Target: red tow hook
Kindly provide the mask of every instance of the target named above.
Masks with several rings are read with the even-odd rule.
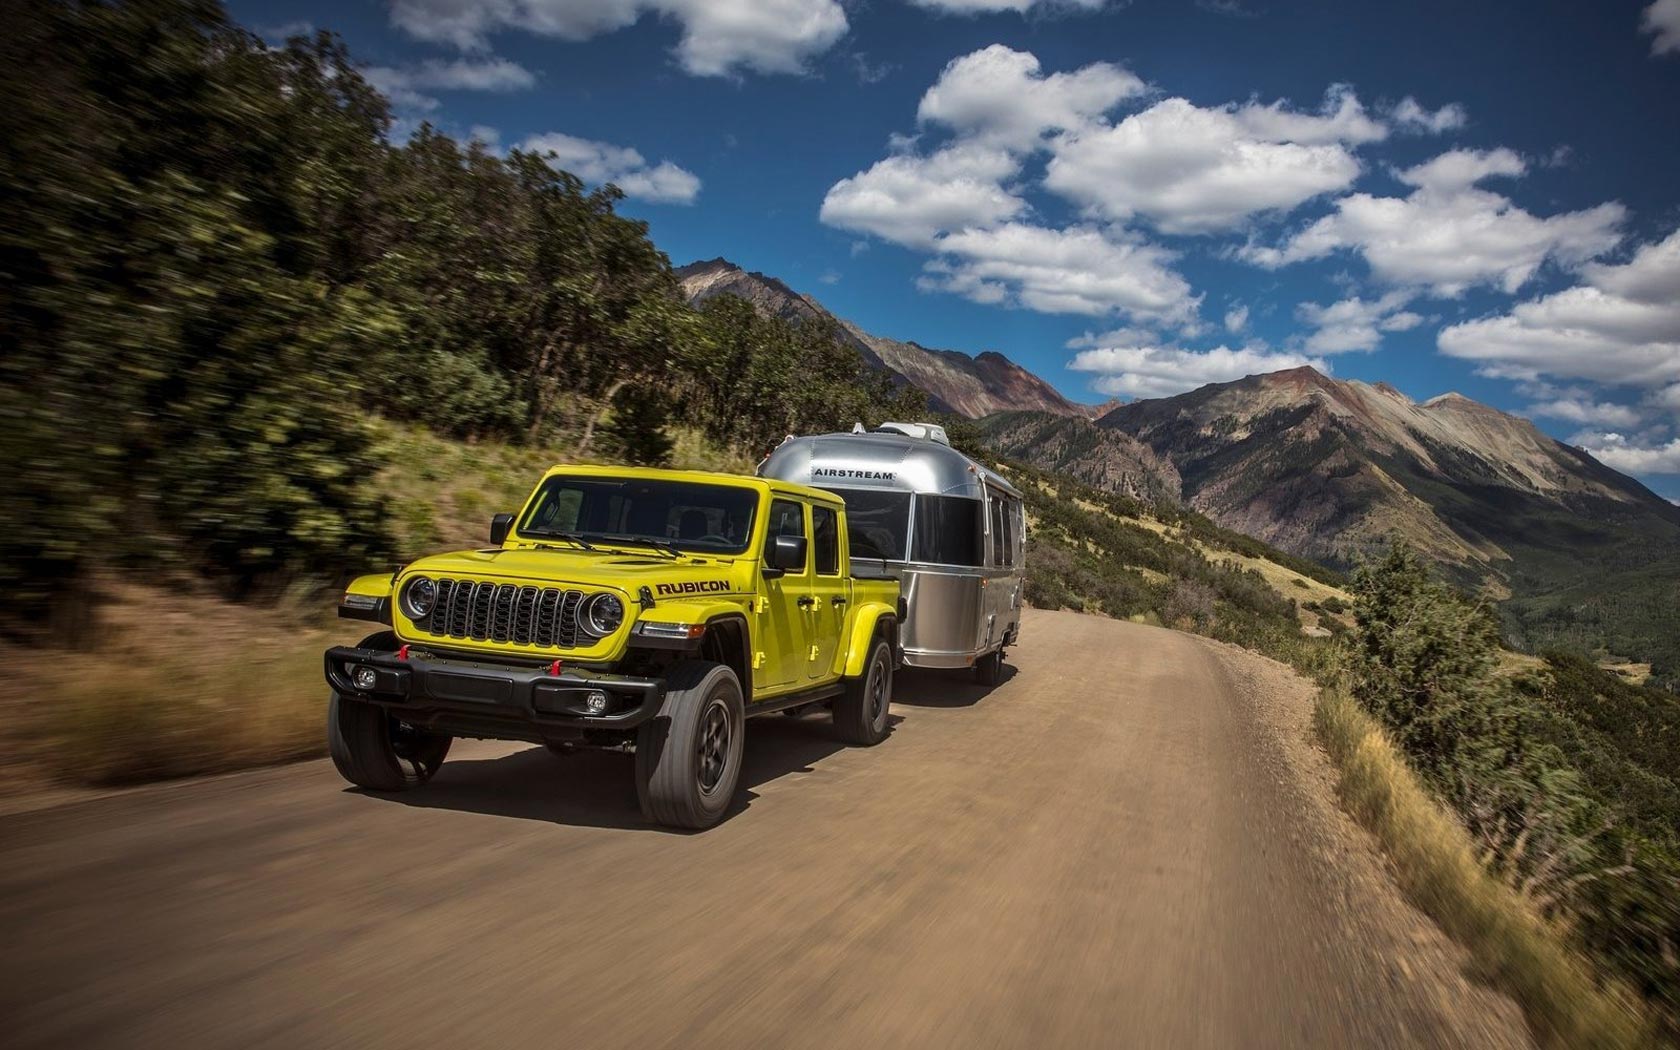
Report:
[[[401,661],[407,661],[409,657],[409,650],[410,646],[404,643],[395,654],[396,658]]]
[[[552,662],[547,672],[552,676],[557,676],[561,674],[562,668],[562,661],[557,659]]]

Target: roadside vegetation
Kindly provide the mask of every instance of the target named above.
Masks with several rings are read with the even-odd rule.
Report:
[[[299,577],[335,577],[398,553],[386,491],[375,481],[393,462],[380,420],[393,420],[471,443],[489,440],[657,463],[673,457],[676,426],[702,429],[725,455],[759,454],[783,434],[917,412],[920,397],[894,388],[824,329],[761,318],[739,299],[690,310],[644,224],[618,214],[616,188],[592,189],[535,155],[458,142],[426,126],[393,143],[387,101],[364,81],[339,39],[325,32],[274,48],[230,23],[214,0],[16,4],[1,41],[0,200],[0,454],[10,466],[10,495],[0,505],[0,577],[14,621],[48,627],[60,643],[95,643],[96,581],[111,571],[187,577],[235,598],[271,593]]]

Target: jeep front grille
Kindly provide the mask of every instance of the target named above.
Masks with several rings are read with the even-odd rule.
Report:
[[[578,638],[578,609],[585,595],[582,591],[463,580],[438,579],[436,603],[431,614],[416,625],[434,636],[560,648],[576,647]]]

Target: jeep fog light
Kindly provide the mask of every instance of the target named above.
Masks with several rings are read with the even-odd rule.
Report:
[[[603,690],[590,690],[585,697],[585,704],[589,714],[596,715],[604,713],[608,702],[608,696]]]
[[[358,665],[352,669],[352,682],[357,689],[364,692],[372,691],[377,682],[377,673],[374,667],[363,665]]]

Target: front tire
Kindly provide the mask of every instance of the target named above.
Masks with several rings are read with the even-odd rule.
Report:
[[[667,694],[662,712],[639,727],[635,757],[638,798],[643,816],[649,821],[680,828],[701,829],[717,824],[733,801],[741,772],[745,720],[743,691],[735,672],[726,665],[705,661],[686,661],[673,666],[667,680]]]
[[[872,746],[885,739],[888,729],[893,674],[891,650],[885,638],[877,638],[873,644],[862,675],[845,683],[845,692],[833,703],[833,719],[838,734],[846,743],[859,746]]]
[[[330,699],[328,715],[329,752],[340,775],[354,785],[370,790],[393,792],[417,786],[431,779],[444,760],[453,740],[449,736],[424,732],[391,716],[377,705],[345,698],[334,692]],[[400,644],[394,633],[388,630],[370,635],[357,644],[359,648],[393,652]]]
[[[402,791],[418,786],[431,779],[443,762],[453,740],[449,736],[426,732],[401,721],[377,705],[342,697],[334,691],[329,704],[328,721],[329,749],[334,765],[345,780],[364,789],[386,792]]]
[[[1001,683],[1003,676],[1003,651],[1001,647],[977,659],[973,666],[974,674],[977,681],[988,687],[994,687]]]

